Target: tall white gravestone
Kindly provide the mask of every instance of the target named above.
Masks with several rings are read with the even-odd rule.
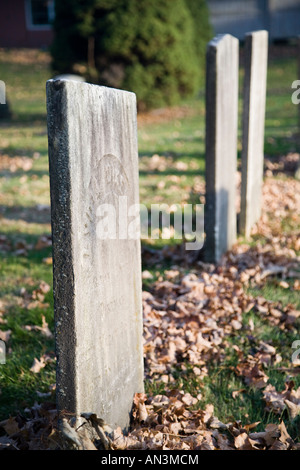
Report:
[[[216,36],[207,46],[206,91],[206,177],[205,228],[206,239],[205,244],[205,256],[208,262],[218,262],[223,254],[232,247],[236,240],[237,225],[236,216],[236,186],[237,152],[238,106],[238,88],[239,44],[238,40],[229,34]]]
[[[239,231],[247,237],[249,237],[253,225],[259,220],[261,212],[262,187],[263,181],[264,157],[264,137],[265,115],[268,50],[268,31],[257,31],[249,33],[245,36],[245,71],[243,97],[243,125],[242,148],[242,172],[240,226]]]
[[[128,207],[139,202],[138,155],[137,141],[136,98],[134,93],[79,82],[64,80],[48,80],[47,85],[47,100],[52,232],[53,240],[53,267],[57,364],[57,399],[59,411],[66,410],[78,416],[85,411],[95,413],[112,427],[120,426],[125,430],[128,426],[134,394],[143,391],[143,368],[140,239],[129,239],[124,235],[115,239],[104,239],[100,225],[104,220],[105,204],[112,206],[118,215],[118,200],[127,197]]]

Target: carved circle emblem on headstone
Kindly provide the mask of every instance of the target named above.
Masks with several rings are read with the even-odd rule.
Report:
[[[98,161],[96,173],[92,176],[97,179],[97,187],[99,188],[98,197],[99,202],[104,203],[109,203],[114,204],[118,202],[118,197],[126,194],[128,186],[128,179],[124,167],[121,162],[119,158],[112,154],[106,154]]]

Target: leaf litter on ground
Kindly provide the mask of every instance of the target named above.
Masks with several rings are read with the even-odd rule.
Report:
[[[244,315],[254,311],[271,326],[296,335],[300,313],[295,305],[250,294],[249,287],[262,289],[271,278],[282,289],[299,291],[299,270],[300,182],[291,178],[278,179],[269,174],[263,186],[263,210],[261,218],[252,231],[253,243],[239,242],[226,254],[218,265],[210,265],[184,251],[180,246],[165,247],[159,253],[144,246],[143,255],[150,266],[167,258],[174,263],[154,281],[151,272],[145,269],[143,279],[152,282],[143,293],[145,377],[149,380],[164,383],[164,392],[159,394],[135,394],[130,432],[125,435],[120,428],[111,429],[96,415],[82,415],[80,427],[69,414],[64,417],[62,427],[58,426],[57,412],[53,404],[36,404],[23,415],[9,418],[0,424],[5,434],[0,439],[0,448],[9,449],[64,448],[87,449],[111,449],[250,450],[300,450],[299,440],[292,439],[287,430],[285,420],[296,418],[300,413],[300,388],[296,388],[293,380],[286,379],[284,390],[278,390],[270,383],[266,368],[272,364],[284,373],[293,371],[299,374],[299,367],[278,368],[282,358],[270,341],[255,337],[255,325],[251,317],[245,324]],[[232,401],[243,395],[251,388],[261,391],[266,412],[280,417],[279,423],[268,423],[263,431],[255,431],[260,422],[249,423],[231,419],[227,422],[221,422],[216,415],[214,403],[201,405],[203,392],[200,385],[196,395],[175,387],[174,369],[185,372],[188,363],[199,383],[209,374],[208,363],[222,364],[226,357],[228,346],[234,350],[239,359],[237,365],[232,367],[234,374],[243,379],[244,387],[232,392]],[[234,340],[242,332],[246,332],[256,346],[246,353]],[[36,371],[47,363],[47,358],[36,359]],[[292,226],[286,233],[281,226],[287,219]],[[40,331],[47,333],[47,325],[44,319]],[[30,301],[39,300],[38,289],[34,300],[31,295]],[[39,293],[43,295],[43,287]]]

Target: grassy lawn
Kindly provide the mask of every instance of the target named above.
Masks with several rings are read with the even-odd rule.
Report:
[[[45,83],[51,76],[47,54],[37,53],[26,60],[26,53],[21,53],[19,62],[13,52],[0,51],[0,79],[6,83],[8,100],[12,111],[12,119],[0,123],[0,329],[3,333],[8,332],[6,365],[0,365],[0,420],[21,412],[36,401],[55,400],[53,386],[55,382],[54,331],[52,285],[51,246],[48,242],[50,234],[50,222],[45,87]],[[204,156],[205,116],[203,89],[198,98],[172,110],[159,110],[139,118],[140,190],[140,201],[148,206],[152,203],[163,202],[170,204],[186,202],[204,202]],[[245,388],[242,379],[232,372],[240,359],[229,340],[224,361],[220,364],[208,363],[209,375],[200,382],[189,362],[184,370],[173,367],[173,387],[183,389],[193,395],[202,394],[201,407],[213,402],[219,420],[246,420],[250,422],[261,422],[261,427],[280,418],[265,411],[261,391],[250,387],[236,398],[232,398],[233,391]],[[269,59],[266,116],[265,155],[272,160],[290,152],[300,151],[295,137],[297,130],[297,107],[291,103],[291,84],[297,77],[296,58],[286,56],[279,59]],[[281,367],[290,367],[291,345],[295,337],[295,331],[286,331],[273,326],[254,310],[243,315],[243,322],[248,325],[250,318],[254,328],[253,335],[258,340],[272,343],[282,354]],[[249,293],[255,297],[261,297],[300,309],[299,291],[283,288],[270,281],[262,287],[249,286]],[[163,276],[171,264],[164,260],[153,267],[144,260],[144,269],[148,269],[154,278],[144,281],[144,290],[151,290],[152,283]],[[234,338],[234,344],[247,355],[253,346],[247,330],[243,330]],[[273,385],[283,390],[285,376],[273,365],[266,369]],[[147,380],[145,386],[148,393],[164,393],[165,382]],[[294,438],[299,432],[299,419],[288,423]],[[291,218],[286,218],[284,228],[287,233],[297,230]],[[151,247],[159,249],[167,245],[166,241],[157,240]],[[247,244],[264,243],[263,237],[257,235]],[[31,369],[36,358],[42,365],[37,373]],[[300,386],[299,375],[294,378],[296,386]]]

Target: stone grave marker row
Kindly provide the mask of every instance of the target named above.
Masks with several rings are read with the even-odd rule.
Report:
[[[239,54],[239,41],[229,34],[219,35],[208,44],[207,51],[206,92],[206,189],[205,222],[206,243],[205,250],[206,260],[214,263],[219,261],[224,253],[232,247],[236,240],[237,228],[237,183],[236,179],[237,163],[238,98],[239,66],[238,60]],[[245,72],[243,98],[242,164],[241,197],[241,205],[239,225],[239,231],[248,237],[253,226],[260,218],[263,174],[265,108],[268,43],[268,34],[265,30],[246,34],[245,47]]]
[[[53,279],[57,365],[57,402],[59,411],[67,410],[79,418],[82,413],[95,413],[113,427],[128,428],[134,393],[143,391],[143,367],[140,240],[127,237],[99,237],[98,221],[110,210],[119,216],[120,198],[127,198],[127,206],[139,205],[139,188],[136,101],[134,93],[94,85],[61,77],[47,82],[47,104],[52,233],[53,241]],[[235,242],[237,229],[236,206],[236,183],[237,157],[239,41],[228,34],[217,37],[208,44],[207,54],[206,87],[206,199],[205,210],[206,256],[209,261],[216,262]],[[260,199],[263,157],[263,134],[267,37],[265,31],[248,35],[246,39],[246,77],[244,90],[243,163],[243,226],[246,232],[257,219],[259,211],[251,212]]]

